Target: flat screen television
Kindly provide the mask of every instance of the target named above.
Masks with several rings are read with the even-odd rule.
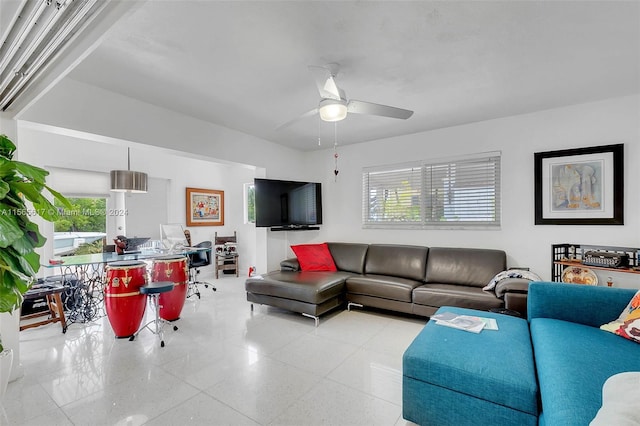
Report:
[[[312,226],[322,224],[322,208],[321,183],[264,179],[256,178],[254,182],[255,196],[255,215],[257,227],[272,227],[272,230],[292,230],[319,229]]]

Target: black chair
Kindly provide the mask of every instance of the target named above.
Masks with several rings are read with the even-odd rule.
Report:
[[[196,295],[200,298],[201,297],[198,284],[203,284],[207,288],[211,285],[212,291],[217,291],[216,287],[207,282],[202,281],[198,281],[198,276],[200,272],[199,268],[207,266],[211,264],[212,254],[212,245],[211,241],[204,241],[192,247],[201,248],[201,250],[194,251],[193,253],[188,253],[189,271],[189,285],[187,298]]]

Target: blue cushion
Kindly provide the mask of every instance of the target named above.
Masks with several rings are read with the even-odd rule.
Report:
[[[437,325],[433,321],[429,322],[405,352],[403,359],[403,375],[408,378],[427,383],[537,416],[537,386],[527,320],[504,315],[462,308],[442,307],[437,312],[453,312],[459,314],[488,317],[497,319],[499,331],[484,330],[478,334]]]
[[[595,416],[601,405],[602,386],[607,378],[619,372],[640,370],[640,345],[594,327],[550,318],[533,318],[530,322],[531,337],[534,345],[545,425],[587,425]],[[576,305],[575,310],[583,309]]]
[[[529,285],[527,298],[529,319],[538,318],[553,318],[598,327],[617,318],[636,292],[636,290],[632,289],[602,287],[573,284],[544,282],[534,282]]]

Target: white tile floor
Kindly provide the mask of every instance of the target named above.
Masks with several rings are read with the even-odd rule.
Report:
[[[9,385],[0,414],[0,423],[14,425],[372,425],[409,425],[401,417],[401,359],[404,351],[425,324],[427,320],[364,310],[340,311],[322,317],[319,328],[314,327],[314,321],[296,314],[258,305],[252,313],[244,291],[244,278],[226,277],[208,280],[218,287],[217,293],[200,285],[202,299],[187,299],[177,331],[165,327],[165,347],[161,348],[156,337],[146,330],[135,340],[116,339],[106,317],[94,323],[71,325],[64,335],[58,323],[20,332],[21,358],[25,375]]]

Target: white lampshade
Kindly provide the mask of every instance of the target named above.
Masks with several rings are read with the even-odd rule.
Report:
[[[347,115],[347,103],[343,100],[325,99],[320,102],[319,109],[319,113],[322,120],[330,122],[339,121],[345,119]]]

